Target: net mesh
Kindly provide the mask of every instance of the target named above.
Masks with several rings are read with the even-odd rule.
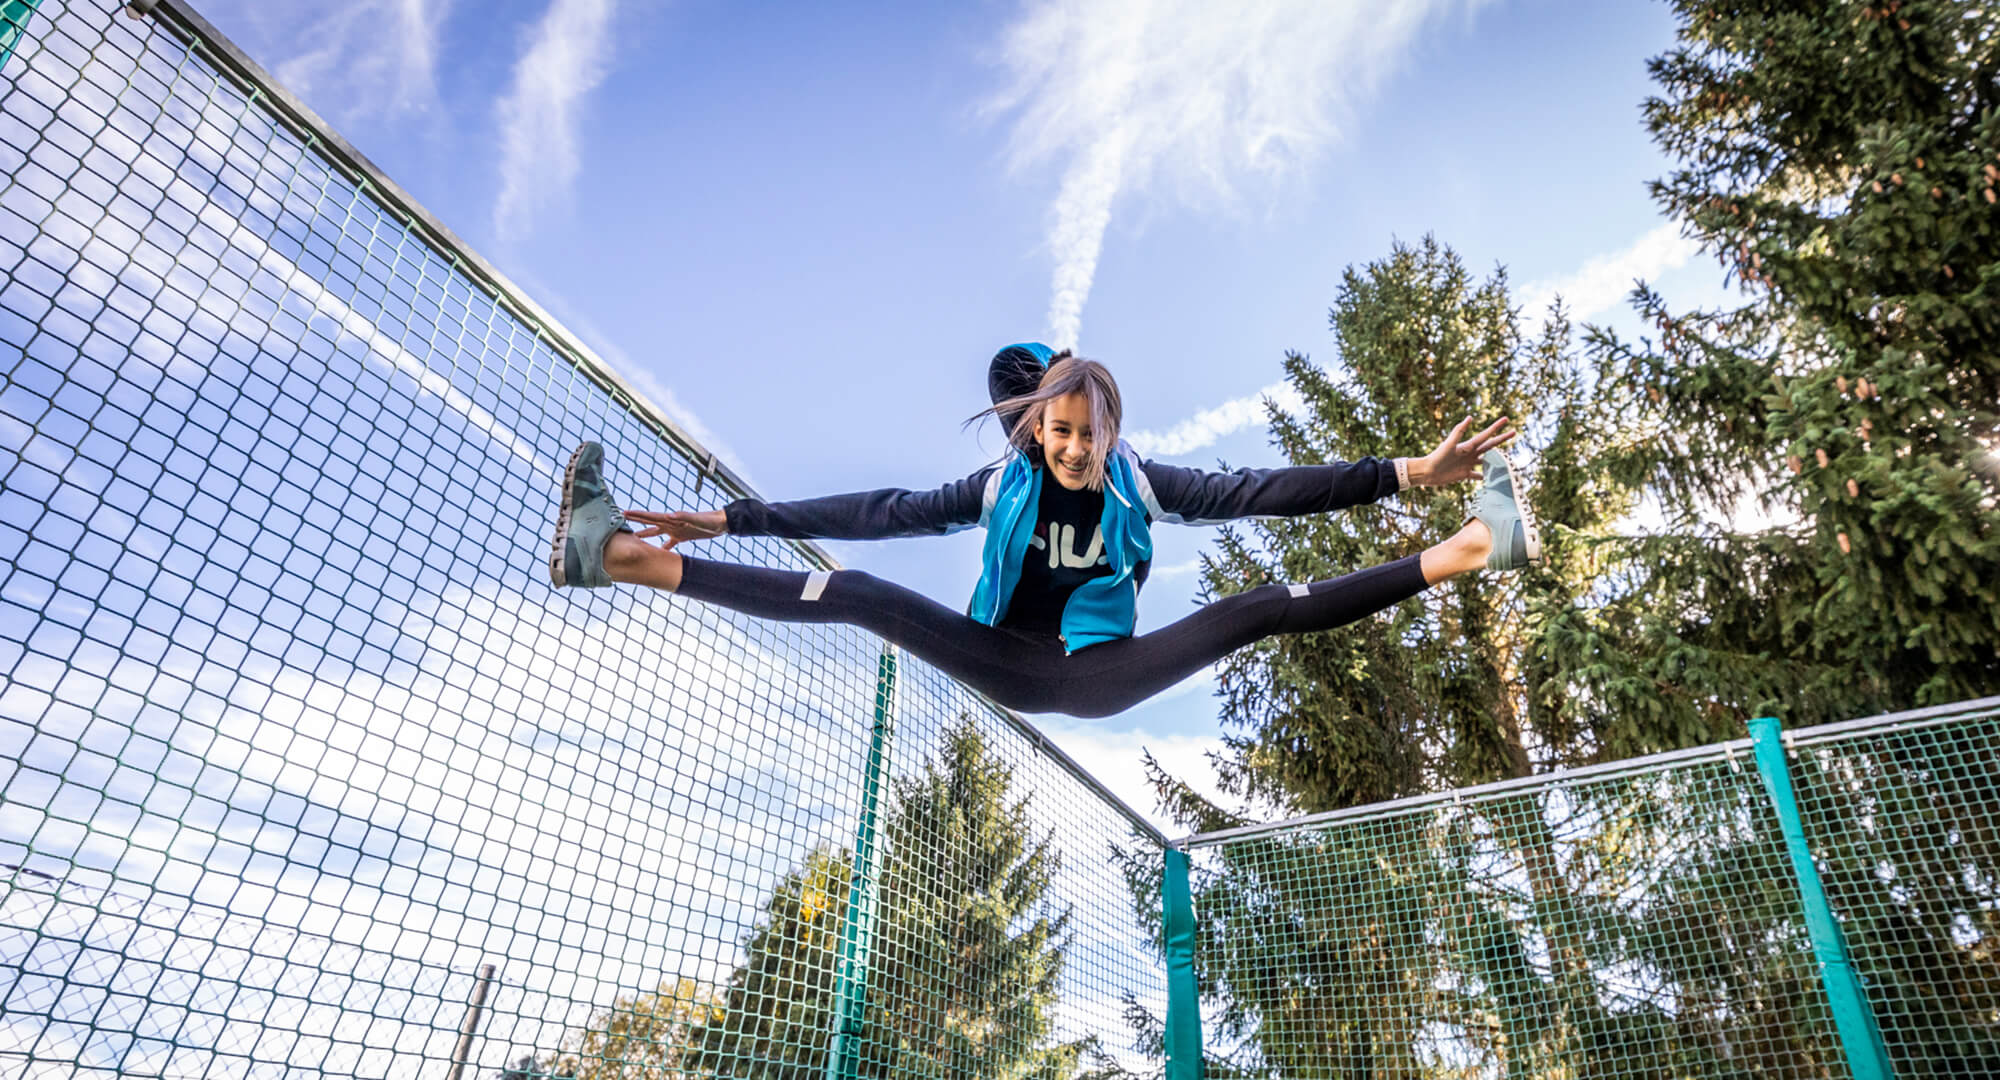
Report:
[[[1746,745],[1730,744],[1660,764],[1371,808],[1316,821],[1188,841],[1211,1077],[1846,1077],[1850,1072],[1827,1003],[1778,821]],[[2000,720],[1991,709],[1948,718],[1800,733],[1789,756],[1806,836],[1899,1076],[2000,1076]]]
[[[1792,763],[1798,803],[1830,899],[1879,1022],[1890,1061],[1898,1076],[2000,1076],[2000,715],[1990,712],[1945,722],[1798,740]]]
[[[1016,720],[858,631],[757,621],[639,590],[553,591],[543,569],[555,493],[571,449],[598,438],[626,505],[710,509],[741,493],[469,256],[412,214],[177,3],[129,20],[109,0],[45,0],[14,41],[0,78],[0,860],[0,1072],[10,1076],[445,1076],[470,1026],[463,1076],[1053,1076],[1135,1062],[1121,1016],[1128,999],[1158,1001],[1157,974],[1111,844],[1153,844],[1146,828]],[[704,554],[793,570],[824,564],[811,548],[727,537]]]

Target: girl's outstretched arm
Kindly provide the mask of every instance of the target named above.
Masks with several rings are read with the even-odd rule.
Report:
[[[986,481],[995,470],[988,468],[930,491],[915,492],[902,489],[884,489],[769,504],[758,499],[740,499],[717,511],[695,512],[627,511],[626,517],[645,526],[638,534],[641,538],[666,535],[668,548],[679,542],[725,535],[858,540],[945,534],[980,523]]]
[[[1370,503],[1409,487],[1446,485],[1479,476],[1481,454],[1515,438],[1504,417],[1469,437],[1470,416],[1451,431],[1435,449],[1422,457],[1399,459],[1365,458],[1352,462],[1270,469],[1241,469],[1227,474],[1145,461],[1142,472],[1151,489],[1154,519],[1170,523],[1209,524],[1249,517],[1281,517],[1327,512]]]

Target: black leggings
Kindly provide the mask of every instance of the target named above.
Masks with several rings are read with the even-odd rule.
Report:
[[[785,571],[684,557],[679,595],[780,622],[851,623],[877,634],[1011,709],[1027,712],[1061,712],[1084,718],[1113,715],[1171,686],[1236,649],[1273,634],[1311,632],[1339,627],[1420,594],[1427,586],[1415,555],[1308,586],[1266,585],[1217,600],[1181,620],[1144,635],[1093,645],[1068,656],[1057,637],[987,626],[911,590],[860,571]]]

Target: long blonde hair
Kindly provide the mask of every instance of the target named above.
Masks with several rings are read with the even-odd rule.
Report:
[[[1035,436],[1050,402],[1071,394],[1081,394],[1087,403],[1092,445],[1084,477],[1087,489],[1101,491],[1106,480],[1108,459],[1118,443],[1122,419],[1122,398],[1115,380],[1103,363],[1075,356],[1066,350],[1055,355],[1035,391],[1002,400],[968,419],[968,425],[989,415],[1004,420],[1013,414],[1007,433],[1009,445],[1030,457],[1038,467],[1043,463]]]

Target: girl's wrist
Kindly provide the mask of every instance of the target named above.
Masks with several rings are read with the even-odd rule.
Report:
[[[1407,490],[1416,485],[1411,472],[1412,459],[1399,457],[1392,460],[1393,465],[1397,479],[1399,491]]]

